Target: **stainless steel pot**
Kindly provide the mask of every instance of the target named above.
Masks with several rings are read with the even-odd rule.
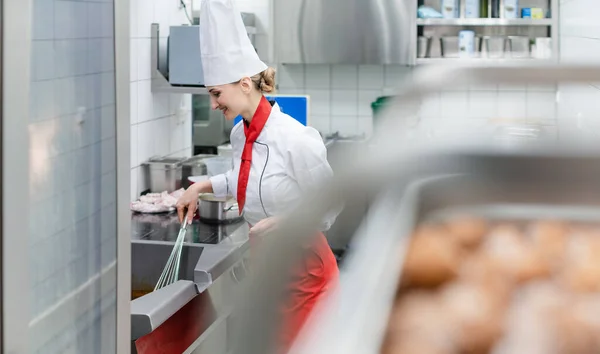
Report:
[[[172,192],[182,187],[182,164],[185,158],[175,157],[164,157],[156,156],[141,164],[142,168],[145,184],[150,190],[150,192],[160,193],[164,191]]]
[[[188,177],[193,176],[201,176],[207,174],[207,169],[206,164],[202,161],[206,158],[214,157],[217,155],[204,154],[200,154],[189,158],[182,162],[182,184],[183,188],[188,188],[190,184]]]
[[[237,203],[234,198],[230,197],[226,198],[217,198],[211,193],[200,194],[198,211],[200,220],[207,223],[226,223],[239,221],[242,217],[239,212],[239,208]]]

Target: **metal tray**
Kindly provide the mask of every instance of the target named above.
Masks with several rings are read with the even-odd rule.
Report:
[[[415,226],[421,222],[437,218],[445,218],[455,213],[475,211],[480,215],[496,218],[528,218],[551,217],[583,221],[600,220],[600,187],[596,181],[600,180],[600,159],[583,157],[499,156],[482,156],[462,156],[457,159],[469,173],[422,178],[405,189],[397,186],[386,190],[369,214],[357,234],[352,249],[356,251],[348,256],[340,277],[340,285],[336,294],[320,305],[320,311],[309,320],[308,330],[304,331],[292,350],[294,354],[307,353],[379,354],[386,331],[389,313],[394,303],[409,237]]]

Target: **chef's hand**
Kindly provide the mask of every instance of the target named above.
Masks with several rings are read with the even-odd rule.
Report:
[[[191,224],[198,205],[198,199],[199,193],[193,185],[189,187],[179,199],[176,204],[179,219],[180,223],[184,221],[184,217],[187,211],[187,218],[188,224]]]
[[[249,230],[250,237],[264,235],[274,230],[278,225],[279,219],[275,217],[269,217],[260,221]]]

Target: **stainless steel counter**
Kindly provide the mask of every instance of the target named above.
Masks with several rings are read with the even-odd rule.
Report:
[[[197,285],[201,291],[207,287],[224,272],[240,260],[249,247],[248,226],[246,222],[242,220],[234,223],[221,225],[209,225],[196,220],[187,229],[182,254],[182,267],[188,267],[183,270],[183,278],[191,278]],[[148,279],[136,279],[135,269],[139,266],[143,266],[146,274],[143,278],[152,277],[160,274],[155,271],[148,274],[148,268],[161,269],[166,263],[170,251],[176,240],[180,225],[176,213],[155,215],[132,214],[132,263],[134,288],[138,280],[148,283]],[[164,249],[159,257],[154,251],[152,255],[136,254],[137,249]],[[189,249],[199,249],[194,251]]]
[[[233,301],[230,295],[236,293],[236,288],[245,277],[245,255],[249,249],[248,226],[243,220],[234,223],[222,225],[209,225],[196,220],[188,227],[181,253],[180,276],[179,281],[157,291],[151,292],[159,277],[168,259],[178,234],[180,225],[176,213],[150,215],[132,214],[131,248],[132,252],[132,290],[141,294],[148,293],[132,301],[131,309],[132,323],[132,342],[145,342],[152,336],[164,336],[165,331],[169,333],[168,338],[176,337],[185,342],[186,352],[203,353],[221,352],[226,342],[222,339],[227,331],[226,319],[229,315]],[[179,330],[175,328],[181,320],[188,320],[197,325],[206,324],[206,328],[195,328],[192,335],[181,334]],[[191,308],[201,308],[203,313],[189,313]],[[188,343],[190,336],[198,338],[194,343]],[[165,330],[169,326],[173,330]]]

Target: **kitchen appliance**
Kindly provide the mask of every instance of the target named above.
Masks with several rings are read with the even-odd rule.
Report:
[[[204,193],[199,196],[199,207],[198,209],[199,219],[203,222],[211,224],[219,224],[236,222],[242,219],[242,215],[240,215],[238,205],[233,197],[217,198],[211,193]]]
[[[168,39],[167,59],[168,65],[168,78],[171,85],[190,86],[204,86],[202,64],[200,53],[200,49],[199,26],[171,26]]]
[[[132,214],[131,218],[132,222],[132,240],[136,242],[139,241],[147,241],[153,243],[159,243],[163,242],[171,245],[174,245],[181,225],[179,221],[177,213],[172,213],[168,214]],[[196,244],[207,245],[216,245],[226,240],[240,227],[240,223],[216,224],[208,224],[195,219],[192,224],[188,225],[186,233],[184,237],[184,248],[188,245]]]
[[[169,83],[173,86],[204,86],[202,63],[200,53],[199,25],[184,25],[182,26],[170,26],[169,35],[167,42],[167,56],[166,63],[168,70],[167,75]],[[255,15],[251,13],[240,13],[252,45],[255,43],[255,35],[256,31],[255,24]]]
[[[145,184],[152,193],[159,193],[165,191],[170,193],[181,188],[182,188],[182,164],[185,158],[171,157],[160,157],[152,157],[147,161],[141,164]]]
[[[418,1],[406,1],[388,0],[376,1],[354,0],[333,0],[325,1],[303,0],[273,1],[274,46],[278,62],[282,64],[392,64],[411,65],[415,63],[416,57],[414,41],[417,35],[415,25]]]
[[[210,95],[192,95],[192,137],[194,148],[194,154],[212,154],[216,155],[218,152],[217,147],[230,141],[230,134],[235,122],[231,120],[226,120],[221,111],[211,109]]]

